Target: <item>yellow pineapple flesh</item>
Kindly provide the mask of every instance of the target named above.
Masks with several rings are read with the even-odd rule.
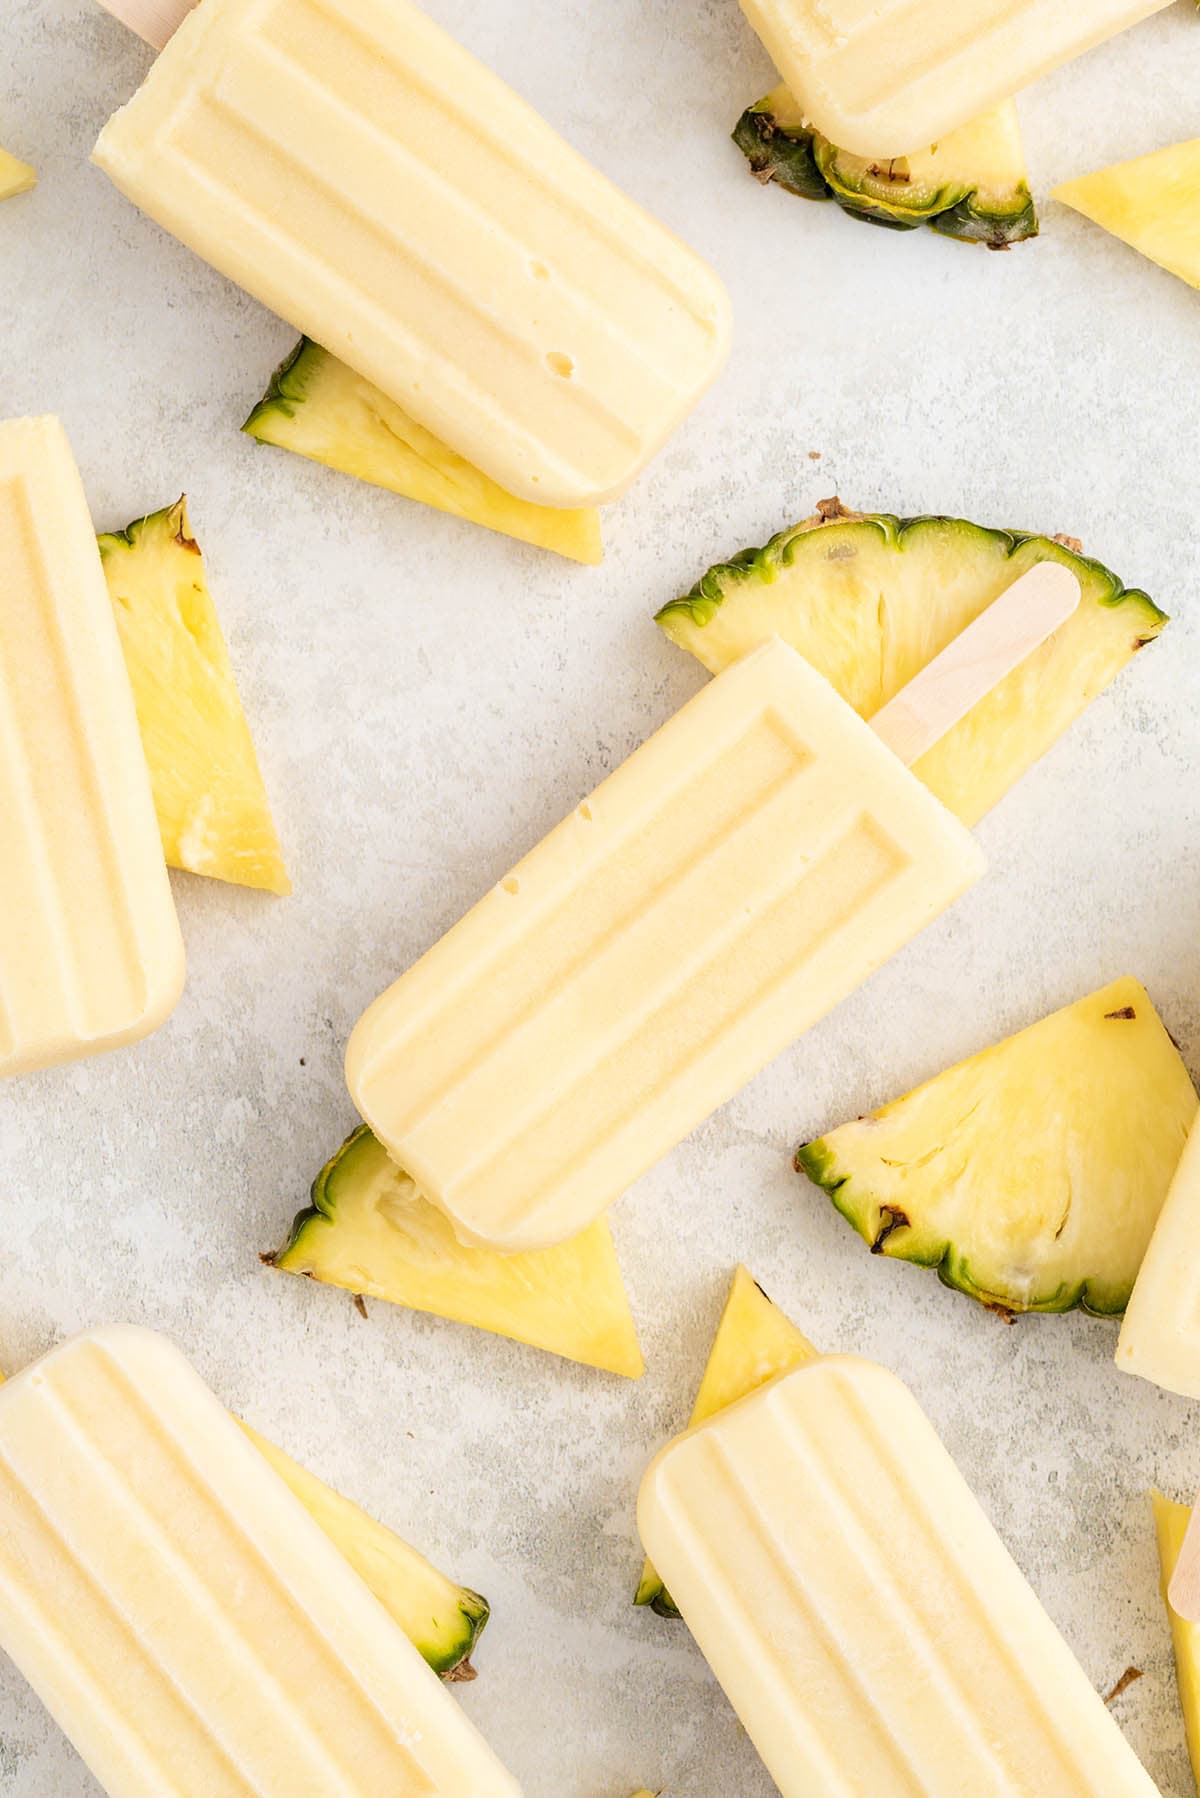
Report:
[[[33,188],[37,178],[34,169],[0,147],[0,201],[16,196]]]
[[[1200,1794],[1200,1625],[1184,1618],[1169,1604],[1168,1587],[1181,1551],[1191,1515],[1190,1507],[1170,1500],[1155,1490],[1151,1495],[1154,1513],[1161,1572],[1161,1590],[1169,1621],[1174,1651],[1178,1690],[1194,1777]]]
[[[239,697],[225,641],[207,585],[201,552],[190,531],[185,499],[98,541],[133,691],[166,859],[171,867],[279,894],[291,891],[248,724]]]
[[[573,1239],[552,1248],[508,1255],[462,1244],[445,1215],[423,1197],[365,1125],[352,1134],[316,1177],[309,1206],[296,1217],[287,1245],[264,1259],[268,1265],[365,1295],[482,1328],[595,1368],[637,1379],[645,1370],[609,1224],[602,1218]]]
[[[1200,139],[1184,142],[1061,184],[1053,192],[1053,197],[1091,220],[1194,288],[1200,287]]]
[[[303,338],[272,378],[267,392],[242,427],[249,435],[408,498],[583,564],[599,564],[603,555],[598,511],[593,509],[563,510],[541,506],[513,497],[423,427],[385,394],[310,340]]]
[[[774,1378],[816,1356],[817,1350],[761,1288],[743,1265],[736,1270],[689,1421],[691,1429]],[[660,1615],[676,1619],[679,1613],[650,1561],[646,1559],[634,1603],[649,1606]]]

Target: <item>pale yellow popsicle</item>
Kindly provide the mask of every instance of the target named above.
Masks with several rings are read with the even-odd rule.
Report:
[[[616,497],[664,442],[715,376],[726,354],[731,321],[724,289],[702,260],[591,167],[510,89],[407,0],[204,0],[170,40],[140,92],[104,129],[94,158],[128,197],[200,255],[386,393],[422,425],[515,496],[550,506],[583,507]]]
[[[158,1027],[177,1002],[184,979],[184,952],[166,870],[134,704],[83,488],[64,431],[55,418],[0,422],[0,915],[0,1074],[17,1074],[132,1042]]]
[[[1165,7],[1171,0],[742,0],[742,8],[809,121],[837,145],[860,155],[887,158],[917,153],[1069,60]]]
[[[584,1230],[644,1171],[977,879],[984,864],[974,840],[803,659],[776,638],[719,676],[641,747],[430,951],[369,1008],[352,1033],[346,1061],[349,1090],[364,1118],[425,1195],[444,1208],[463,1239],[510,1251],[547,1246]]]
[[[1134,1285],[1121,1328],[1116,1354],[1117,1366],[1179,1394],[1200,1400],[1200,1121],[1193,1128]]]
[[[111,1798],[486,1798],[520,1798],[517,1786],[407,1638],[177,1350],[162,1337],[131,1327],[92,1331],[56,1349],[0,1390],[0,1639]]]
[[[974,1498],[913,1396],[892,1374],[863,1360],[837,1357],[813,1360],[668,1445],[643,1480],[637,1516],[644,1544],[784,1798],[1145,1798],[1155,1798],[1155,1788]]]

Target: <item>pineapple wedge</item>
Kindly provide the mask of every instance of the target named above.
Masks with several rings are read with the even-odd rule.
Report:
[[[404,1541],[327,1485],[243,1422],[240,1427],[404,1631],[433,1670],[449,1681],[475,1678],[469,1658],[491,1614],[485,1598],[450,1581]]]
[[[799,1148],[795,1164],[822,1188],[874,1252],[936,1268],[944,1283],[1004,1313],[1066,1311],[1080,1306],[1097,1316],[1122,1313],[1197,1110],[1197,1095],[1181,1058],[1140,982],[1125,977],[940,1074],[905,1097]]]
[[[302,340],[274,373],[267,392],[241,428],[258,441],[281,447],[378,486],[578,562],[595,565],[602,560],[599,514],[594,510],[569,511],[542,507],[514,498],[418,424],[384,394],[307,338]]]
[[[1194,288],[1200,287],[1200,143],[1200,139],[1181,143],[1067,182],[1054,189],[1052,197],[1085,216]]]
[[[761,1387],[769,1380],[816,1356],[815,1348],[767,1296],[743,1265],[738,1266],[726,1301],[689,1422],[691,1428]],[[680,1615],[649,1559],[645,1561],[634,1604],[648,1605],[660,1616],[677,1619]]]
[[[609,1226],[603,1219],[569,1242],[544,1250],[507,1256],[461,1244],[443,1213],[426,1201],[366,1126],[359,1127],[320,1173],[312,1186],[312,1205],[297,1216],[286,1246],[263,1259],[270,1266],[491,1331],[587,1365],[636,1379],[643,1375],[644,1365]]]
[[[1030,566],[1047,559],[1062,561],[1082,583],[1082,602],[1067,624],[990,693],[914,767],[914,772],[962,821],[973,825],[1055,741],[1142,647],[1157,637],[1169,621],[1143,591],[1125,589],[1118,578],[1059,539],[989,529],[955,518],[854,514],[834,499],[823,502],[817,515],[712,569],[684,596],[663,606],[656,620],[669,637],[716,674],[773,635],[779,635],[820,670],[861,715],[869,718]]]
[[[35,186],[37,177],[34,169],[0,147],[0,201],[4,200],[30,190]]]
[[[99,546],[133,690],[166,859],[171,867],[280,894],[291,891],[246,719],[239,699],[225,641],[206,582],[200,550],[190,532],[185,497],[175,505],[132,524],[123,532],[100,536]]]
[[[1194,1777],[1200,1794],[1200,1625],[1183,1618],[1169,1603],[1168,1587],[1181,1551],[1191,1514],[1189,1507],[1169,1500],[1157,1490],[1151,1493],[1161,1570],[1161,1591],[1171,1630],[1178,1690]]]
[[[835,200],[850,216],[901,231],[927,224],[940,234],[1001,249],[1038,234],[1038,219],[1029,184],[1016,104],[1011,100],[987,112],[919,155],[890,159],[869,159],[843,150],[809,126],[789,87],[780,85],[742,115],[732,136],[760,183],[775,182],[789,192],[811,200]]]
[[[243,1423],[247,1435],[417,1647],[430,1666],[444,1678],[459,1681],[475,1677],[469,1659],[490,1614],[487,1601],[477,1593],[452,1583],[410,1545]]]

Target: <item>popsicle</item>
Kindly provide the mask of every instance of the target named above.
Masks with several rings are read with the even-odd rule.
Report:
[[[1154,1786],[974,1498],[926,1417],[904,1385],[884,1369],[853,1357],[829,1357],[801,1366],[671,1443],[652,1463],[642,1484],[637,1515],[644,1544],[784,1798],[1018,1798],[1155,1798]]]
[[[176,30],[139,93],[104,129],[93,158],[135,203],[221,271],[368,380],[512,495],[548,506],[583,507],[616,497],[659,449],[717,373],[727,349],[731,321],[725,291],[704,262],[580,157],[518,96],[407,0],[205,0]]]
[[[18,1074],[134,1041],[156,1028],[176,1004],[184,978],[183,946],[170,890],[134,704],[82,484],[62,426],[55,418],[0,422],[0,826],[4,877],[0,878],[0,1074]]]
[[[1165,7],[1171,0],[742,0],[743,10],[811,124],[843,149],[865,156],[887,158],[916,154],[1059,66]]]
[[[64,1343],[0,1390],[0,1639],[111,1798],[484,1798],[520,1798],[517,1786],[407,1638],[179,1352],[166,1339],[136,1328],[109,1328]]]
[[[821,676],[776,638],[720,675],[642,746],[429,952],[367,1009],[347,1046],[347,1082],[357,1108],[421,1192],[446,1211],[462,1239],[510,1252],[547,1246],[581,1232],[645,1170],[969,886],[984,866],[974,841]],[[1078,602],[1079,584],[1064,568],[1045,563],[1010,589],[888,706],[876,725],[906,758],[918,755],[1018,659]]]
[[[1200,1400],[1200,1122],[1194,1125],[1136,1278],[1121,1328],[1116,1351],[1116,1363],[1126,1372],[1137,1374],[1174,1393]]]

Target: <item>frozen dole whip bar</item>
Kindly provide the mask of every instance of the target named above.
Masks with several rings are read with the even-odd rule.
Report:
[[[784,1798],[1155,1798],[1155,1787],[1011,1558],[908,1389],[883,1368],[851,1357],[812,1360],[679,1438],[655,1459],[643,1480],[637,1516],[644,1545]]]
[[[353,1032],[346,1057],[349,1090],[363,1117],[424,1194],[443,1208],[464,1240],[513,1251],[549,1245],[579,1233],[653,1163],[972,884],[984,865],[973,839],[809,664],[776,638],[718,676],[612,774],[444,938],[370,1007]]]
[[[134,1041],[155,1029],[173,1009],[183,985],[184,958],[132,695],[83,487],[62,426],[53,417],[0,422],[0,819],[5,836],[0,883],[0,1074],[18,1074]]]
[[[178,1351],[163,1338],[137,1328],[93,1331],[56,1349],[0,1390],[0,1645],[21,1669],[111,1798],[517,1798],[520,1790],[401,1630]]]
[[[676,428],[717,373],[726,351],[731,323],[724,289],[700,259],[592,168],[518,97],[408,0],[204,0],[172,36],[140,91],[103,131],[94,158],[126,195],[196,252],[366,379],[512,495],[547,506],[587,507],[616,497]]]
[[[917,153],[1059,66],[1166,6],[1171,0],[742,0],[743,9],[810,123],[840,147],[860,155],[887,158]]]
[[[1200,1125],[1197,1121],[1192,1131],[1140,1268],[1123,1321],[1116,1353],[1117,1366],[1181,1395],[1200,1400]]]

